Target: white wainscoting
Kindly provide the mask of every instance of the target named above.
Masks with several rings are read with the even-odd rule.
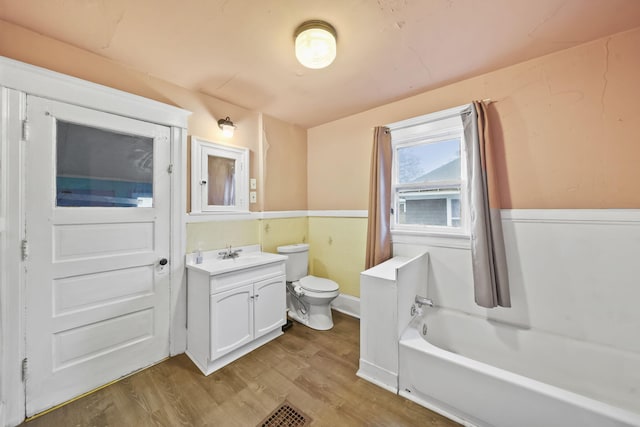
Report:
[[[487,309],[477,306],[473,300],[470,251],[457,245],[447,247],[439,242],[438,246],[409,243],[394,243],[394,255],[410,256],[428,249],[431,264],[428,295],[438,305],[495,321],[506,322],[523,329],[533,328],[550,333],[640,354],[640,342],[637,338],[640,327],[640,312],[637,308],[640,300],[640,210],[503,210],[502,219],[508,262],[512,307]],[[517,336],[503,338],[517,344]]]

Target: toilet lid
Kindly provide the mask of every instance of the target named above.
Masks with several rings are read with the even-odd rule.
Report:
[[[311,276],[307,276],[302,278],[299,282],[301,287],[304,289],[315,292],[331,292],[336,291],[340,288],[337,283],[333,281],[328,279]]]

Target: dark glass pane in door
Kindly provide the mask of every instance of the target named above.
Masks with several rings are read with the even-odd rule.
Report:
[[[153,207],[153,138],[120,133],[58,120],[56,130],[56,206],[61,207],[70,207]]]

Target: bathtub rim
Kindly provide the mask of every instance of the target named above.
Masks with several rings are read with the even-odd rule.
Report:
[[[605,414],[614,420],[634,426],[640,427],[640,414],[602,401],[549,384],[500,368],[443,349],[427,341],[415,327],[417,323],[413,323],[404,330],[399,342],[399,352],[400,366],[403,362],[403,348],[424,353],[429,353],[435,357],[446,359],[459,366],[501,380],[510,382],[522,387],[526,387],[560,401],[580,408],[586,411]],[[400,388],[401,374],[399,371],[398,391],[400,395],[467,426],[472,427],[476,426],[458,415],[454,415],[444,409],[439,407],[432,402],[426,402],[405,391]]]

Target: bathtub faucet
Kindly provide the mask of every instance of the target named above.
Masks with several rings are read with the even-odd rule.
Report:
[[[418,295],[416,295],[415,299],[415,303],[420,307],[426,305],[430,307],[433,307],[433,302],[432,300],[422,296]]]

